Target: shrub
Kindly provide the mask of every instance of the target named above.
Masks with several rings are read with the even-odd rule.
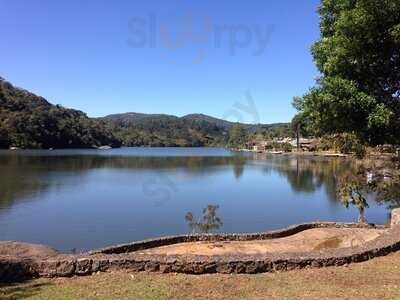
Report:
[[[395,154],[396,152],[396,147],[395,145],[385,144],[384,145],[380,145],[376,146],[376,151],[380,153],[388,153]]]
[[[357,157],[363,158],[366,153],[366,149],[364,145],[357,136],[353,133],[343,133],[337,134],[329,135],[322,137],[320,142],[319,149],[324,151],[331,150],[346,154],[355,153]]]
[[[331,150],[337,150],[335,149],[334,140],[335,142],[334,137],[333,135],[325,135],[320,139],[320,143],[318,145],[318,150],[326,151]]]
[[[292,146],[290,143],[282,143],[281,145],[281,149],[285,152],[292,152],[293,147]]]
[[[359,159],[363,159],[366,155],[366,147],[360,143],[359,143],[355,145],[355,150],[354,148],[355,156]]]
[[[343,133],[341,134],[337,134],[335,139],[336,147],[340,152],[341,153],[348,154],[355,150],[355,149],[360,142],[359,141],[355,135],[351,133]]]

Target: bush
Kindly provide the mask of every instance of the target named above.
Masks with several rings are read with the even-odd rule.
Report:
[[[395,154],[396,152],[396,147],[395,145],[385,144],[384,145],[380,145],[376,146],[376,151],[380,153],[388,153]]]
[[[281,145],[281,149],[285,152],[292,152],[293,147],[292,146],[290,143],[282,143]]]
[[[338,134],[330,135],[322,137],[320,144],[318,148],[324,151],[331,150],[339,152],[345,154],[355,153],[357,157],[363,158],[366,153],[366,149],[364,145],[357,136],[353,133],[342,133]]]
[[[270,143],[264,147],[268,150],[282,151],[287,152],[292,152],[293,147],[292,146],[290,143],[282,143],[275,141],[274,141]]]
[[[354,148],[355,156],[359,159],[363,159],[366,155],[366,147],[360,143],[355,145],[355,150]]]
[[[335,141],[333,135],[326,135],[322,137],[319,144],[318,145],[317,149],[321,151],[336,150],[335,148],[334,141]]]

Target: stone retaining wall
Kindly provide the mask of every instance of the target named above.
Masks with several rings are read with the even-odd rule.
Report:
[[[400,209],[392,210],[392,220],[390,229],[373,240],[356,247],[325,250],[320,252],[278,253],[271,253],[260,255],[226,255],[222,256],[180,255],[154,255],[137,253],[138,250],[184,242],[205,241],[238,241],[279,238],[295,234],[308,229],[333,227],[342,228],[366,227],[358,224],[324,223],[310,223],[291,226],[287,228],[264,233],[250,234],[185,235],[167,237],[114,246],[78,255],[66,255],[62,254],[43,259],[33,258],[34,259],[5,256],[0,256],[0,281],[15,281],[37,276],[56,277],[63,277],[77,275],[85,275],[112,270],[128,270],[132,272],[146,271],[165,272],[174,272],[194,274],[213,273],[253,273],[289,270],[313,267],[338,266],[355,262],[359,262],[400,250]],[[374,226],[379,228],[384,226]]]
[[[374,225],[351,223],[319,222],[314,222],[308,223],[294,225],[281,229],[260,233],[223,234],[205,234],[185,235],[171,236],[134,242],[130,243],[117,245],[88,252],[91,254],[119,254],[126,253],[153,248],[180,243],[206,241],[212,242],[227,241],[241,241],[262,240],[286,237],[299,233],[306,230],[317,228],[386,228],[382,225]]]

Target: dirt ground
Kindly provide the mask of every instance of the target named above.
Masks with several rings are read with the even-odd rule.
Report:
[[[60,254],[55,250],[45,245],[31,244],[12,241],[0,241],[0,255],[9,255],[21,257],[26,258],[45,258],[53,256]]]
[[[189,254],[200,255],[247,254],[251,255],[256,254],[262,254],[274,252],[295,252],[322,251],[326,249],[348,247],[353,247],[374,239],[386,231],[381,229],[342,228],[317,228],[304,231],[294,235],[282,238],[266,240],[242,241],[206,242],[199,242],[183,243],[159,247],[140,251],[140,253],[162,254],[173,255],[185,255]]]

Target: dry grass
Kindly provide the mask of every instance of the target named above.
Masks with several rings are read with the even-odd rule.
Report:
[[[342,241],[342,240],[337,237],[332,237],[322,242],[315,246],[313,250],[316,251],[327,249],[331,249],[338,248],[340,245]]]
[[[345,267],[338,267],[253,275],[204,275],[200,276],[176,274],[150,274],[144,273],[132,274],[121,272],[107,273],[84,277],[49,279],[40,279],[20,284],[0,287],[0,299],[134,299],[320,299],[400,299],[400,251],[398,253]]]

